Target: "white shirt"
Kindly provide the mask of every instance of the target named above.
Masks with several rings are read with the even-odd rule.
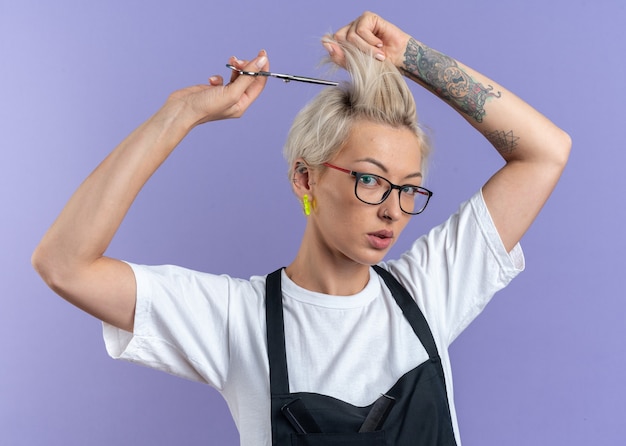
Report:
[[[105,324],[104,334],[107,350],[112,357],[135,362],[186,378],[207,383],[219,390],[226,400],[239,430],[242,445],[271,445],[270,400],[265,322],[265,276],[256,276],[246,280],[197,272],[174,266],[132,266],[137,282],[137,298],[134,335]],[[371,268],[369,282],[361,292],[351,296],[331,296],[304,290],[282,274],[286,348],[291,392],[313,392],[332,396],[358,406],[369,405],[382,393],[390,389],[401,376],[426,360],[428,356],[380,277]],[[509,283],[525,266],[520,245],[507,254],[479,192],[444,223],[417,240],[401,258],[382,263],[405,287],[417,302],[429,324],[442,359],[455,435],[460,446],[454,403],[448,346],[482,310],[494,294]]]

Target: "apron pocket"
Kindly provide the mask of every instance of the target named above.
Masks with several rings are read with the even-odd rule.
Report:
[[[374,431],[376,432],[354,433],[320,433],[298,434],[292,434],[291,439],[292,446],[387,446],[384,431]]]

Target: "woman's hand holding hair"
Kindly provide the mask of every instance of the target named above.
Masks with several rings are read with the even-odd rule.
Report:
[[[506,165],[490,178],[482,189],[483,196],[506,250],[513,249],[539,212],[555,186],[566,164],[571,146],[571,140],[569,136],[540,113],[504,87],[475,70],[448,56],[423,44],[382,18],[370,12],[365,13],[322,42],[328,51],[333,62],[345,67],[345,59],[340,44],[347,42],[380,60],[389,60],[408,77],[433,93],[452,107],[471,125],[487,139],[505,160]]]
[[[335,43],[348,42],[356,46],[363,52],[370,53],[379,60],[390,60],[397,67],[402,67],[404,55],[408,42],[411,36],[396,26],[371,12],[365,12],[359,17],[333,34],[332,39],[323,39],[322,43],[328,52],[332,61],[341,66],[345,66],[345,61],[340,46]]]

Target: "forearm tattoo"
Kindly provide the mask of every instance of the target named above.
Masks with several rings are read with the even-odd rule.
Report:
[[[419,43],[411,37],[408,43],[404,56],[404,70],[408,76],[427,85],[433,92],[443,99],[448,101],[461,112],[471,117],[477,122],[482,122],[486,114],[484,107],[487,100],[491,98],[497,98],[501,97],[501,92],[493,92],[493,86],[485,86],[476,82],[464,71],[460,68],[455,60]]]

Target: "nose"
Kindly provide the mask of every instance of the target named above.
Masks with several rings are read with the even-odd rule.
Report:
[[[379,216],[384,219],[394,221],[399,220],[403,213],[400,207],[400,195],[396,191],[392,189],[389,193],[387,197],[379,206]]]

